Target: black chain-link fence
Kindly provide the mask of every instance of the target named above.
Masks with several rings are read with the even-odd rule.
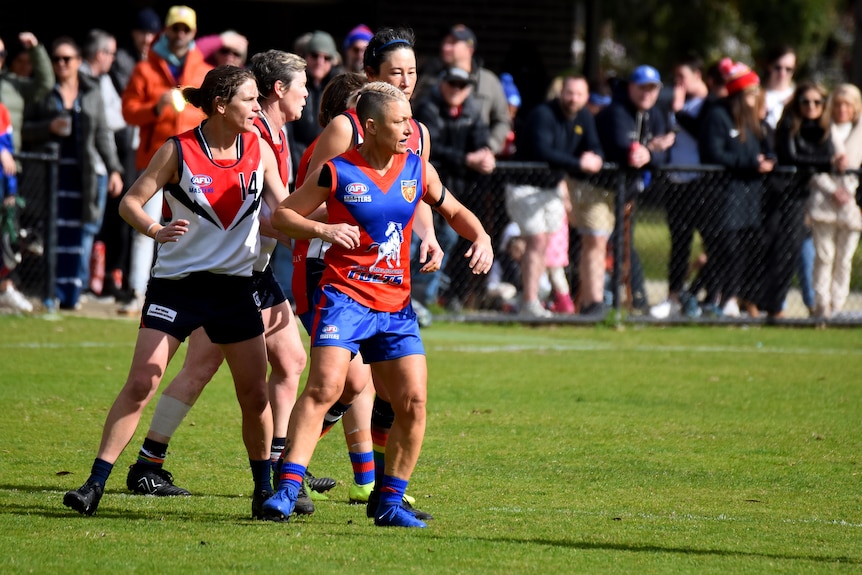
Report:
[[[781,167],[767,175],[731,173],[718,166],[679,166],[639,173],[607,163],[600,173],[572,184],[569,192],[574,198],[585,191],[607,195],[615,217],[615,228],[609,239],[606,261],[605,301],[610,309],[610,320],[636,322],[747,322],[774,319],[790,323],[812,323],[811,259],[806,273],[802,253],[813,255],[804,217],[809,175]],[[28,299],[52,306],[56,247],[56,200],[58,153],[50,147],[44,153],[20,153],[19,193],[25,203],[18,214],[22,235],[18,244],[21,259],[11,276]],[[471,275],[460,257],[468,245],[462,239],[447,251],[451,256],[438,286],[436,301],[425,301],[436,315],[475,321],[525,321],[518,311],[518,295],[510,294],[503,302],[499,295],[489,296],[486,277]],[[504,260],[500,242],[512,232],[504,201],[507,186],[552,186],[556,178],[545,164],[500,161],[492,174],[476,178],[458,197],[480,217],[492,237],[498,259]],[[850,292],[843,309],[828,321],[835,324],[862,325],[862,250],[856,250],[851,271]],[[569,265],[565,269],[573,300],[578,303],[581,236],[570,220],[568,244]],[[676,290],[692,294],[701,305],[697,314],[689,313],[681,306],[666,313],[653,309]],[[739,314],[724,309],[720,291],[732,269],[738,276]],[[581,316],[576,307],[575,313],[555,313],[552,318],[532,321],[594,322],[603,318]],[[510,261],[509,278],[516,290],[520,288],[517,264]],[[736,242],[721,246],[725,229],[734,228]],[[552,309],[552,295],[546,287],[541,292]],[[716,298],[716,306],[709,308],[710,298]]]
[[[739,173],[708,165],[667,167],[645,173],[606,164],[603,171],[570,187],[573,197],[583,188],[607,194],[616,219],[608,244],[605,295],[612,319],[635,322],[702,322],[741,323],[773,320],[788,323],[821,323],[812,316],[814,298],[811,277],[814,249],[805,216],[810,173],[798,173],[794,168],[778,167],[771,174]],[[505,204],[505,186],[517,185],[548,186],[550,172],[545,164],[500,162],[492,175],[479,178],[459,197],[477,213],[493,239],[497,257],[502,255],[501,239],[505,239],[510,221]],[[522,321],[516,295],[502,304],[498,296],[489,297],[485,280],[456,270],[465,266],[457,257],[467,245],[461,241],[446,267],[451,285],[441,286],[439,299],[428,306],[435,315],[477,321]],[[862,324],[862,250],[855,250],[847,303],[827,321],[836,324]],[[580,285],[578,274],[581,236],[569,220],[569,264],[565,270],[576,307]],[[696,306],[675,305],[668,311],[655,308],[667,299],[672,288],[695,298]],[[597,320],[596,316],[585,317],[576,313],[556,313],[552,318],[529,321],[576,322]],[[736,306],[723,302],[722,291],[732,290],[738,295]],[[544,289],[547,306],[553,310],[553,297]],[[520,289],[515,276],[513,285]]]
[[[39,301],[50,309],[53,305],[53,288],[55,277],[56,231],[56,198],[59,156],[59,148],[55,145],[49,145],[41,152],[22,152],[15,155],[20,165],[18,176],[18,195],[21,200],[15,214],[9,216],[17,218],[17,236],[12,246],[17,261],[10,275],[18,290],[31,300]]]

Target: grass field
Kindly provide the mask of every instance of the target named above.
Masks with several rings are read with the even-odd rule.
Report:
[[[174,499],[133,496],[125,488],[126,468],[133,462],[155,404],[149,405],[138,434],[118,462],[96,516],[83,517],[62,506],[63,493],[86,480],[107,410],[126,376],[136,333],[135,322],[64,316],[57,320],[0,316],[2,379],[0,386],[0,549],[4,573],[232,573],[481,574],[658,573],[737,574],[766,573],[859,573],[862,569],[862,417],[862,341],[857,330],[753,327],[569,327],[479,326],[438,322],[423,331],[429,359],[429,418],[424,450],[408,491],[435,517],[426,530],[376,529],[361,508],[346,504],[351,472],[339,426],[320,443],[310,470],[340,480],[313,516],[278,524],[250,520],[250,472],[240,436],[239,411],[227,371],[223,368],[175,436],[166,466],[194,497]]]

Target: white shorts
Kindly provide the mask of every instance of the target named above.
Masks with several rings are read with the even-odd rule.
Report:
[[[543,188],[526,185],[511,186],[507,185],[505,191],[505,201],[507,214],[511,220],[518,224],[522,235],[535,235],[555,232],[563,225],[565,218],[565,208],[557,188]]]
[[[613,232],[615,225],[615,214],[614,210],[615,202],[613,192],[591,186],[572,187],[572,198],[574,217],[574,225],[581,234],[608,236]]]

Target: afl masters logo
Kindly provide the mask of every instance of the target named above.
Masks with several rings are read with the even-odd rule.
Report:
[[[366,184],[359,182],[355,182],[345,185],[345,191],[346,193],[343,199],[344,203],[367,203],[372,201],[370,194],[368,196],[369,188]]]
[[[193,193],[212,193],[213,178],[207,175],[198,174],[196,175],[192,175],[190,179],[190,191]]]
[[[415,200],[417,191],[417,180],[401,180],[401,192],[404,199],[411,203]]]

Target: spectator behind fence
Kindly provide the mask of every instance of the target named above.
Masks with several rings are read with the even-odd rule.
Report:
[[[13,131],[13,145],[15,150],[22,150],[22,130],[26,105],[39,101],[51,91],[55,83],[54,73],[50,57],[46,49],[31,32],[20,32],[18,39],[24,49],[29,53],[33,69],[32,76],[20,76],[6,68],[6,45],[0,38],[0,101],[8,108]]]
[[[196,107],[186,106],[177,87],[200,86],[211,66],[204,61],[203,54],[193,45],[197,27],[197,16],[194,10],[186,6],[173,6],[168,10],[163,31],[148,50],[146,60],[137,63],[122,94],[124,117],[128,124],[138,126],[140,138],[136,156],[136,169],[138,173],[145,168],[159,147],[170,137],[192,128],[200,123],[204,116]],[[129,287],[133,294],[132,300],[118,309],[120,313],[132,315],[139,313],[153,261],[155,242],[144,234],[134,234],[130,262]],[[144,208],[156,222],[161,218],[162,195],[159,190]]]
[[[539,301],[539,282],[546,269],[545,258],[549,236],[565,224],[566,204],[570,199],[561,197],[561,182],[570,177],[568,188],[573,194],[579,193],[581,178],[599,172],[603,166],[602,153],[594,117],[585,107],[589,94],[589,85],[583,76],[564,77],[559,97],[539,105],[528,116],[526,122],[516,135],[518,155],[521,160],[547,162],[552,170],[548,181],[533,185],[506,186],[506,211],[510,219],[517,223],[526,241],[526,252],[521,260],[522,290],[521,315],[528,318],[547,318],[553,314]],[[602,283],[604,278],[604,252],[602,258]]]
[[[596,120],[605,160],[619,164],[625,175],[624,222],[615,228],[622,233],[622,237],[613,236],[612,241],[623,241],[623,280],[630,293],[628,305],[639,312],[649,312],[642,266],[634,242],[635,213],[634,208],[636,195],[644,191],[651,178],[650,168],[668,164],[669,150],[675,141],[675,135],[669,127],[667,111],[657,106],[662,83],[658,70],[648,64],[634,68],[624,89],[617,89],[611,104],[599,113]]]
[[[776,128],[787,103],[791,101],[795,89],[794,76],[797,66],[797,56],[792,46],[784,44],[771,48],[767,55],[765,91],[766,104],[766,113],[765,122],[773,132]],[[814,304],[814,292],[812,284],[812,279],[814,258],[814,248],[810,229],[806,223],[804,230],[805,234],[799,252],[797,275],[802,299],[809,312],[813,314]],[[774,185],[781,187],[786,183],[785,178],[774,177],[767,180],[767,193],[774,192],[770,188]]]
[[[131,26],[130,35],[131,42],[119,46],[110,73],[118,92],[122,94],[130,78],[136,64],[147,59],[148,52],[153,42],[163,29],[162,20],[152,8],[144,8],[137,12]]]
[[[54,76],[49,56],[46,49],[31,32],[21,32],[18,37],[22,52],[28,54],[32,67],[32,76],[19,75],[5,66],[7,49],[5,43],[0,38],[0,100],[7,109],[11,132],[10,151],[18,151],[22,150],[22,130],[25,105],[37,101],[46,95],[54,85]],[[5,273],[0,278],[0,302],[20,311],[32,311],[32,305],[22,293],[16,289],[14,268],[7,268]],[[8,187],[3,201],[12,202]],[[4,171],[8,174],[12,172],[12,165],[4,165]],[[20,171],[20,166],[15,162],[15,172]]]
[[[793,276],[797,271],[803,242],[807,234],[805,219],[805,207],[810,191],[810,179],[816,172],[830,172],[836,152],[830,136],[830,114],[825,111],[828,95],[825,87],[810,81],[803,81],[798,84],[790,101],[785,107],[774,136],[778,166],[796,166],[797,172],[793,178],[782,179],[787,183],[783,188],[769,187],[764,198],[764,231],[762,241],[763,268],[758,276],[763,278],[755,304],[771,318],[781,318]]]
[[[145,8],[137,12],[131,26],[130,41],[124,45],[119,44],[109,73],[118,94],[122,97],[136,63],[146,59],[151,44],[163,27],[161,18],[150,8]],[[119,286],[114,295],[120,305],[129,305],[132,296],[129,281],[132,247],[136,231],[119,217],[118,210],[110,206],[113,200],[109,198],[109,204],[106,208],[106,219],[116,217],[119,221],[118,228],[121,235],[115,248],[107,247],[106,258],[106,267],[113,270],[108,286]],[[140,127],[126,123],[125,127],[114,133],[119,157],[124,169],[124,190],[128,190],[137,177],[136,155],[140,139]]]
[[[701,311],[694,298],[688,297],[684,289],[690,269],[691,252],[695,230],[702,230],[703,220],[703,175],[696,172],[683,172],[673,171],[668,173],[669,185],[665,193],[664,202],[671,242],[668,269],[668,293],[666,299],[650,308],[650,315],[661,320],[684,312],[691,317],[697,317]],[[697,138],[699,131],[704,107],[709,91],[702,77],[703,62],[698,55],[689,55],[678,62],[674,67],[674,94],[673,111],[677,129],[675,141],[669,152],[670,165],[696,166],[700,163]],[[682,293],[687,296],[681,300]]]
[[[762,175],[773,170],[775,160],[764,155],[761,145],[762,133],[756,107],[760,84],[759,78],[746,64],[726,58],[719,62],[728,96],[708,108],[699,137],[701,159],[704,163],[724,166],[727,170],[724,178],[708,188],[705,210],[709,217],[704,226],[704,239],[707,250],[707,262],[703,270],[706,294],[702,310],[712,316],[724,315],[739,316],[738,299],[744,278],[751,277],[758,252],[756,239],[760,224]]]
[[[241,67],[245,67],[248,54],[248,41],[247,37],[234,30],[227,30],[219,34],[212,34],[196,38],[195,43],[196,47],[201,50],[207,63],[214,67],[225,65],[231,65]]]
[[[836,154],[834,164],[835,172],[816,174],[811,181],[811,194],[808,201],[807,208],[815,250],[813,277],[815,296],[815,307],[814,316],[820,319],[827,319],[841,312],[849,295],[852,260],[857,247],[862,229],[862,216],[855,199],[859,185],[859,173],[847,173],[847,170],[859,170],[862,160],[862,99],[859,88],[851,84],[841,84],[834,89],[831,99],[831,122],[830,135]]]
[[[18,49],[7,50],[8,66],[8,70],[19,77],[24,78],[29,78],[33,76],[34,70],[32,60],[28,51],[18,46]]]
[[[570,222],[574,215],[570,192],[567,180],[558,183],[558,192],[563,202],[564,211],[563,220],[557,229],[549,234],[544,256],[545,272],[540,282],[546,278],[551,288],[546,297],[542,297],[542,289],[539,290],[540,300],[546,300],[548,309],[555,313],[562,314],[574,314],[576,310],[567,272],[570,263],[569,259],[570,247]]]
[[[426,90],[433,89],[441,77],[452,67],[457,67],[468,71],[474,79],[473,95],[479,102],[483,120],[488,124],[490,132],[489,147],[495,155],[502,150],[511,126],[506,96],[499,78],[494,72],[482,66],[482,60],[476,56],[477,39],[475,33],[464,24],[457,24],[447,30],[441,41],[439,57],[430,61],[423,69],[416,90],[416,98],[424,98]]]
[[[426,98],[414,104],[414,117],[427,126],[429,138],[433,143],[430,160],[451,192],[474,213],[480,213],[481,199],[475,197],[475,189],[481,175],[491,174],[496,166],[495,157],[489,146],[489,127],[482,118],[480,104],[473,94],[475,80],[465,69],[452,67],[442,76],[435,90],[426,93]],[[440,273],[421,274],[417,271],[423,266],[416,257],[411,257],[414,298],[426,306],[438,303],[438,294],[441,283],[449,285],[447,296],[449,305],[457,307],[470,293],[470,275],[460,261],[452,262],[448,254],[464,252],[455,248],[459,236],[446,222],[442,215],[434,213],[434,225],[438,240],[445,254]],[[419,242],[414,241],[414,251],[418,250]]]
[[[573,219],[570,192],[566,183],[561,180],[559,191],[564,203],[565,217],[562,225],[549,236],[545,253],[546,272],[540,280],[539,297],[552,312],[571,314],[575,312],[575,305],[572,298],[571,287],[579,282],[569,280],[570,257],[573,247],[580,249],[580,241],[573,246],[571,239],[579,241],[577,234],[571,234],[570,224]],[[515,122],[522,103],[520,91],[510,73],[502,73],[500,77],[506,96],[513,125],[503,149],[497,158],[514,158],[517,152]],[[516,224],[512,222],[506,228],[507,230],[513,225],[518,232],[517,241],[509,242],[513,246],[518,246],[517,251],[523,253],[524,240]],[[562,77],[559,82],[555,81],[551,84],[558,89],[548,99],[558,98],[562,85]],[[507,270],[515,268],[520,276],[520,255],[516,266],[506,266]],[[515,304],[508,301],[505,306],[508,312],[515,308]],[[501,233],[500,247],[505,248],[502,238],[505,234],[505,229]],[[578,274],[576,270],[572,275],[577,280]],[[504,286],[507,290],[509,283],[504,282]],[[520,278],[517,285],[520,294]]]
[[[322,93],[325,87],[331,79],[344,70],[340,65],[340,56],[334,40],[330,34],[321,30],[315,30],[310,36],[307,42],[302,43],[298,52],[307,62],[307,88],[309,93],[306,105],[300,118],[290,124],[290,132],[292,136],[292,144],[291,155],[297,160],[301,158],[306,149],[322,130],[318,122]]]
[[[0,199],[2,203],[0,207],[0,251],[0,305],[21,312],[32,312],[34,308],[31,302],[15,288],[11,275],[22,259],[18,246],[18,211],[23,206],[18,195],[17,164],[14,157],[15,151],[13,144],[13,131],[8,109],[0,102]]]
[[[691,272],[694,276],[685,292],[680,294],[681,298],[686,304],[684,311],[688,316],[697,317],[701,315],[702,311],[697,298],[699,294],[705,287],[707,278],[702,272],[707,260],[707,249],[704,245],[702,251],[692,263]],[[699,116],[700,125],[696,136],[698,140],[698,149],[700,152],[700,133],[703,121],[707,114],[709,108],[727,96],[725,80],[719,67],[719,60],[709,65],[706,69],[703,77],[708,89],[708,93]],[[765,121],[765,98],[762,91],[758,96],[758,115],[761,119],[760,125],[765,131],[768,126]],[[704,226],[709,215],[706,209],[706,199],[702,207],[704,214]],[[704,180],[705,187],[711,186],[712,182]],[[703,228],[701,229],[701,239],[705,244]]]
[[[522,104],[522,100],[518,86],[515,83],[511,74],[507,73],[502,73],[500,77],[508,105],[509,116],[512,123],[502,149],[497,154],[497,159],[513,159],[516,153],[516,143],[515,120]]]
[[[342,45],[343,59],[343,66],[345,71],[361,73],[364,71],[364,54],[367,47],[374,34],[372,30],[364,24],[359,24],[347,33]]]
[[[507,313],[516,312],[518,308],[521,288],[521,275],[520,264],[526,249],[526,243],[517,224],[509,221],[500,234],[495,259],[486,281],[486,306],[491,309],[502,311]],[[552,289],[548,279],[548,275],[541,277],[539,291],[540,297],[549,295]]]
[[[101,162],[97,168],[99,195],[107,195],[102,223],[93,248],[93,261],[102,269],[90,269],[87,265],[88,277],[82,277],[86,289],[96,296],[111,296],[123,300],[122,279],[128,266],[128,256],[130,237],[130,226],[120,218],[118,211],[122,190],[115,194],[106,194],[108,179],[106,167]],[[102,95],[107,124],[112,133],[120,164],[125,172],[125,165],[119,151],[127,124],[122,115],[122,100],[109,74],[117,52],[117,41],[113,35],[101,29],[91,29],[88,34],[83,49],[83,61],[80,68],[82,73],[87,74],[97,82]],[[84,253],[84,259],[90,258],[90,254]],[[105,258],[99,263],[99,254]],[[127,181],[124,177],[124,190]]]
[[[797,60],[795,51],[790,45],[782,45],[770,49],[767,55],[767,74],[764,87],[766,96],[766,122],[775,130],[787,104],[791,101],[795,88],[793,77],[796,70]]]
[[[113,132],[108,126],[103,98],[98,83],[89,76],[80,71],[81,57],[80,49],[71,37],[61,36],[52,43],[51,56],[57,81],[53,90],[41,100],[26,109],[23,133],[24,140],[29,149],[37,149],[49,142],[59,143],[60,159],[58,178],[56,284],[55,295],[61,309],[75,310],[80,308],[80,296],[84,287],[84,277],[89,278],[89,258],[95,237],[101,227],[107,194],[119,195],[123,189],[122,168],[117,153]],[[100,189],[99,171],[106,167],[108,174],[107,186]]]

